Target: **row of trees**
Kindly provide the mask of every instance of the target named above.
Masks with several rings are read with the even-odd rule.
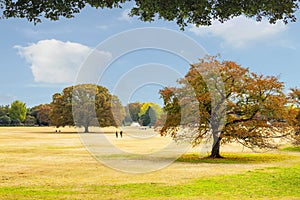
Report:
[[[25,103],[24,103],[20,101],[15,101],[9,106],[0,106],[0,125],[17,125],[23,122],[27,119],[27,109]]]
[[[16,100],[10,105],[0,106],[0,126],[6,126],[13,125],[11,126],[26,125],[30,126],[35,125],[42,125],[47,126],[51,123],[50,122],[49,114],[51,110],[51,105],[49,104],[43,104],[36,106],[32,108],[27,108],[25,103],[22,102],[18,100]]]
[[[110,94],[107,88],[92,84],[82,84],[80,85],[67,87],[60,93],[54,94],[51,104],[44,104],[27,109],[25,103],[18,101],[13,102],[10,106],[0,106],[0,125],[40,125],[47,126],[52,125],[57,127],[64,126],[75,126],[84,127],[87,133],[90,126],[101,126],[99,127],[114,126],[129,125],[133,122],[137,122],[141,125],[146,126],[154,126],[162,113],[161,107],[157,104],[148,102],[144,103],[131,103],[124,107],[121,104],[118,97]]]

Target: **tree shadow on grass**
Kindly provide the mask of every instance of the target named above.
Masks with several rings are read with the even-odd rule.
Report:
[[[280,154],[272,153],[274,154],[268,153],[270,154],[260,153],[246,153],[248,154],[242,153],[225,153],[221,154],[225,157],[221,158],[201,157],[200,158],[199,154],[194,153],[192,154],[185,154],[176,160],[178,162],[199,163],[212,163],[219,164],[217,163],[226,164],[251,164],[264,163],[277,162],[291,159],[297,157],[293,155]]]

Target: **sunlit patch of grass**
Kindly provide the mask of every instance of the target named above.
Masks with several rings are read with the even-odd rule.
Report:
[[[296,157],[292,155],[280,154],[276,154],[256,153],[223,153],[224,158],[220,158],[214,159],[216,158],[203,157],[199,157],[199,154],[193,153],[191,154],[185,154],[181,156],[181,157],[176,160],[179,162],[202,163],[213,163],[234,164],[248,164],[261,163],[278,162],[294,158]]]
[[[280,150],[288,151],[299,152],[300,152],[300,146],[289,146],[291,147],[286,147]]]
[[[173,196],[185,198],[184,197],[208,196],[221,199],[236,197],[243,198],[256,198],[277,197],[290,196],[299,197],[298,187],[300,184],[300,166],[295,167],[275,169],[273,173],[267,172],[249,171],[249,172],[242,174],[214,177],[203,179],[199,179],[190,184],[174,186],[166,186],[148,185],[147,191],[151,191],[146,194],[135,191],[132,196],[146,196],[151,197],[160,196],[171,197]]]
[[[79,182],[72,185],[65,185],[61,187],[57,185],[8,186],[0,188],[0,197],[4,197],[7,199],[92,199],[179,199],[298,199],[300,196],[299,190],[300,180],[300,164],[288,168],[280,167],[273,167],[271,171],[266,169],[254,170],[239,174],[208,177],[200,179],[196,178],[188,183],[172,185],[151,182],[145,183],[111,184],[84,184]]]
[[[214,199],[223,199],[234,198],[238,199],[257,198],[292,197],[300,197],[299,189],[300,181],[300,165],[287,168],[273,168],[272,172],[262,170],[260,171],[251,171],[241,174],[212,177],[203,179],[198,179],[188,184],[176,185],[172,186],[161,184],[150,183],[144,184],[130,184],[114,186],[115,189],[126,190],[130,190],[130,196],[134,198],[141,197],[155,197],[159,199],[167,199],[171,197],[179,198],[198,197]]]

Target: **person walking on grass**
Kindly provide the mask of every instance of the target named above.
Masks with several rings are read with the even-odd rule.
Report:
[[[116,132],[115,135],[116,133],[116,138],[118,138],[118,131],[116,131]]]

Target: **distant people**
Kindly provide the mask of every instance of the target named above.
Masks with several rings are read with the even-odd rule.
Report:
[[[120,132],[120,136],[122,139],[122,136],[123,132],[121,130]]]
[[[118,131],[116,131],[116,138],[118,138]]]

